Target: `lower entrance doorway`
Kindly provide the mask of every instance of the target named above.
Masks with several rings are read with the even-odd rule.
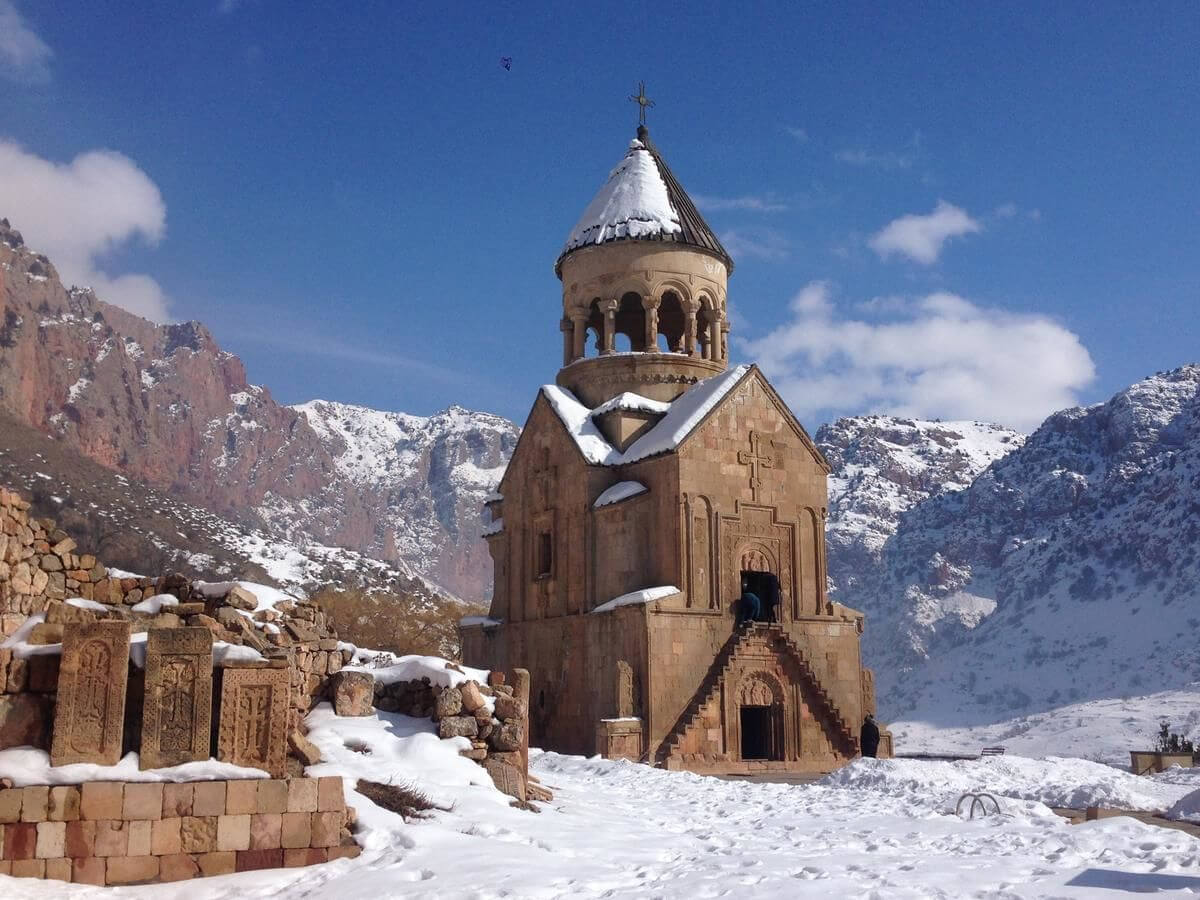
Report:
[[[740,711],[741,745],[741,759],[746,760],[782,760],[777,708],[770,706],[741,706]]]

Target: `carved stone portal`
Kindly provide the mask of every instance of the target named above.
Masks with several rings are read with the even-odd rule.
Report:
[[[209,758],[211,737],[212,649],[212,632],[203,627],[151,629],[148,638],[140,769],[156,768]]]
[[[105,621],[91,624],[69,624],[65,625],[51,756],[53,766],[77,763],[115,765],[121,758],[125,699],[128,679],[130,626],[128,622]]]
[[[238,765],[263,769],[275,777],[285,777],[286,731],[288,704],[288,669],[249,669],[227,668],[223,674],[219,722],[218,759]]]

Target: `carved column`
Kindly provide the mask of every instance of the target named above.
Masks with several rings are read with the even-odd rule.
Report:
[[[571,316],[572,332],[572,360],[583,358],[586,354],[586,344],[587,313],[580,311],[573,311]]]
[[[610,356],[614,351],[615,329],[615,315],[619,302],[615,299],[608,299],[600,302],[599,307],[604,317],[602,344],[601,354]]]
[[[722,319],[720,326],[721,337],[720,346],[720,361],[728,361],[728,335],[730,330],[730,326],[727,320]]]
[[[654,353],[657,349],[658,321],[658,311],[661,299],[650,296],[643,296],[642,301],[645,324],[645,351]]]
[[[709,325],[709,343],[710,347],[709,358],[713,360],[719,360],[723,358],[721,336],[723,324],[723,318],[720,310],[712,310]]]
[[[697,313],[699,309],[699,303],[694,300],[689,300],[684,303],[685,321],[685,327],[683,341],[683,352],[692,357],[697,356],[696,342],[697,324]]]
[[[573,358],[572,353],[573,349],[572,332],[572,325],[571,321],[564,317],[560,322],[560,330],[563,335],[563,366],[569,365]]]

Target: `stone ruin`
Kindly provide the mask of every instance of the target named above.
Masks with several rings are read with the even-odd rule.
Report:
[[[311,865],[360,853],[350,831],[355,811],[345,806],[341,777],[305,778],[304,767],[321,761],[319,751],[304,735],[304,718],[315,702],[329,699],[338,715],[371,715],[374,708],[434,719],[441,737],[464,736],[472,742],[462,755],[477,761],[518,805],[551,797],[528,773],[529,673],[515,669],[511,684],[497,671],[483,684],[467,680],[452,688],[431,685],[429,678],[386,683],[367,672],[342,670],[354,657],[354,646],[341,642],[319,605],[307,600],[285,601],[263,610],[253,593],[233,583],[207,584],[176,575],[150,578],[109,571],[50,521],[32,518],[28,501],[0,487],[0,636],[12,638],[16,648],[0,648],[0,750],[25,745],[46,750],[54,767],[79,762],[113,766],[129,751],[138,751],[140,769],[157,769],[210,758],[268,772],[270,779],[189,781],[180,783],[110,782],[15,787],[0,778],[0,874],[114,885],[178,880],[254,869]]]

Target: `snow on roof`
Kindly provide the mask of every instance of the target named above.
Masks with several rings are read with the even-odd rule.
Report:
[[[667,187],[651,154],[640,140],[633,140],[627,154],[611,173],[608,180],[592,200],[572,230],[563,249],[564,253],[582,246],[622,238],[637,238],[679,233],[682,229],[677,211],[671,205]]]
[[[499,518],[484,526],[481,532],[481,537],[488,537],[500,533],[504,527],[503,518]]]
[[[497,491],[493,490],[484,497],[484,505],[501,501],[504,499],[502,494]]]
[[[718,375],[699,381],[669,405],[665,416],[623,453],[610,444],[592,421],[593,411],[584,406],[571,392],[555,385],[543,385],[542,391],[588,463],[594,465],[617,465],[634,462],[661,453],[672,451],[696,428],[703,419],[749,371],[749,365],[740,365]]]
[[[643,484],[636,481],[621,481],[609,487],[598,496],[593,505],[594,508],[599,508],[617,503],[626,499],[645,493],[649,489]]]
[[[647,588],[621,595],[606,602],[593,609],[591,613],[604,613],[623,606],[649,603],[681,592],[676,586],[660,586]]]
[[[653,413],[666,413],[670,408],[671,404],[667,402],[657,401],[632,392],[624,392],[591,410],[591,417],[597,417],[611,411],[637,411]]]
[[[486,627],[497,626],[503,624],[502,620],[492,618],[485,615],[473,615],[462,617],[459,622],[460,626],[467,627],[481,625]]]

